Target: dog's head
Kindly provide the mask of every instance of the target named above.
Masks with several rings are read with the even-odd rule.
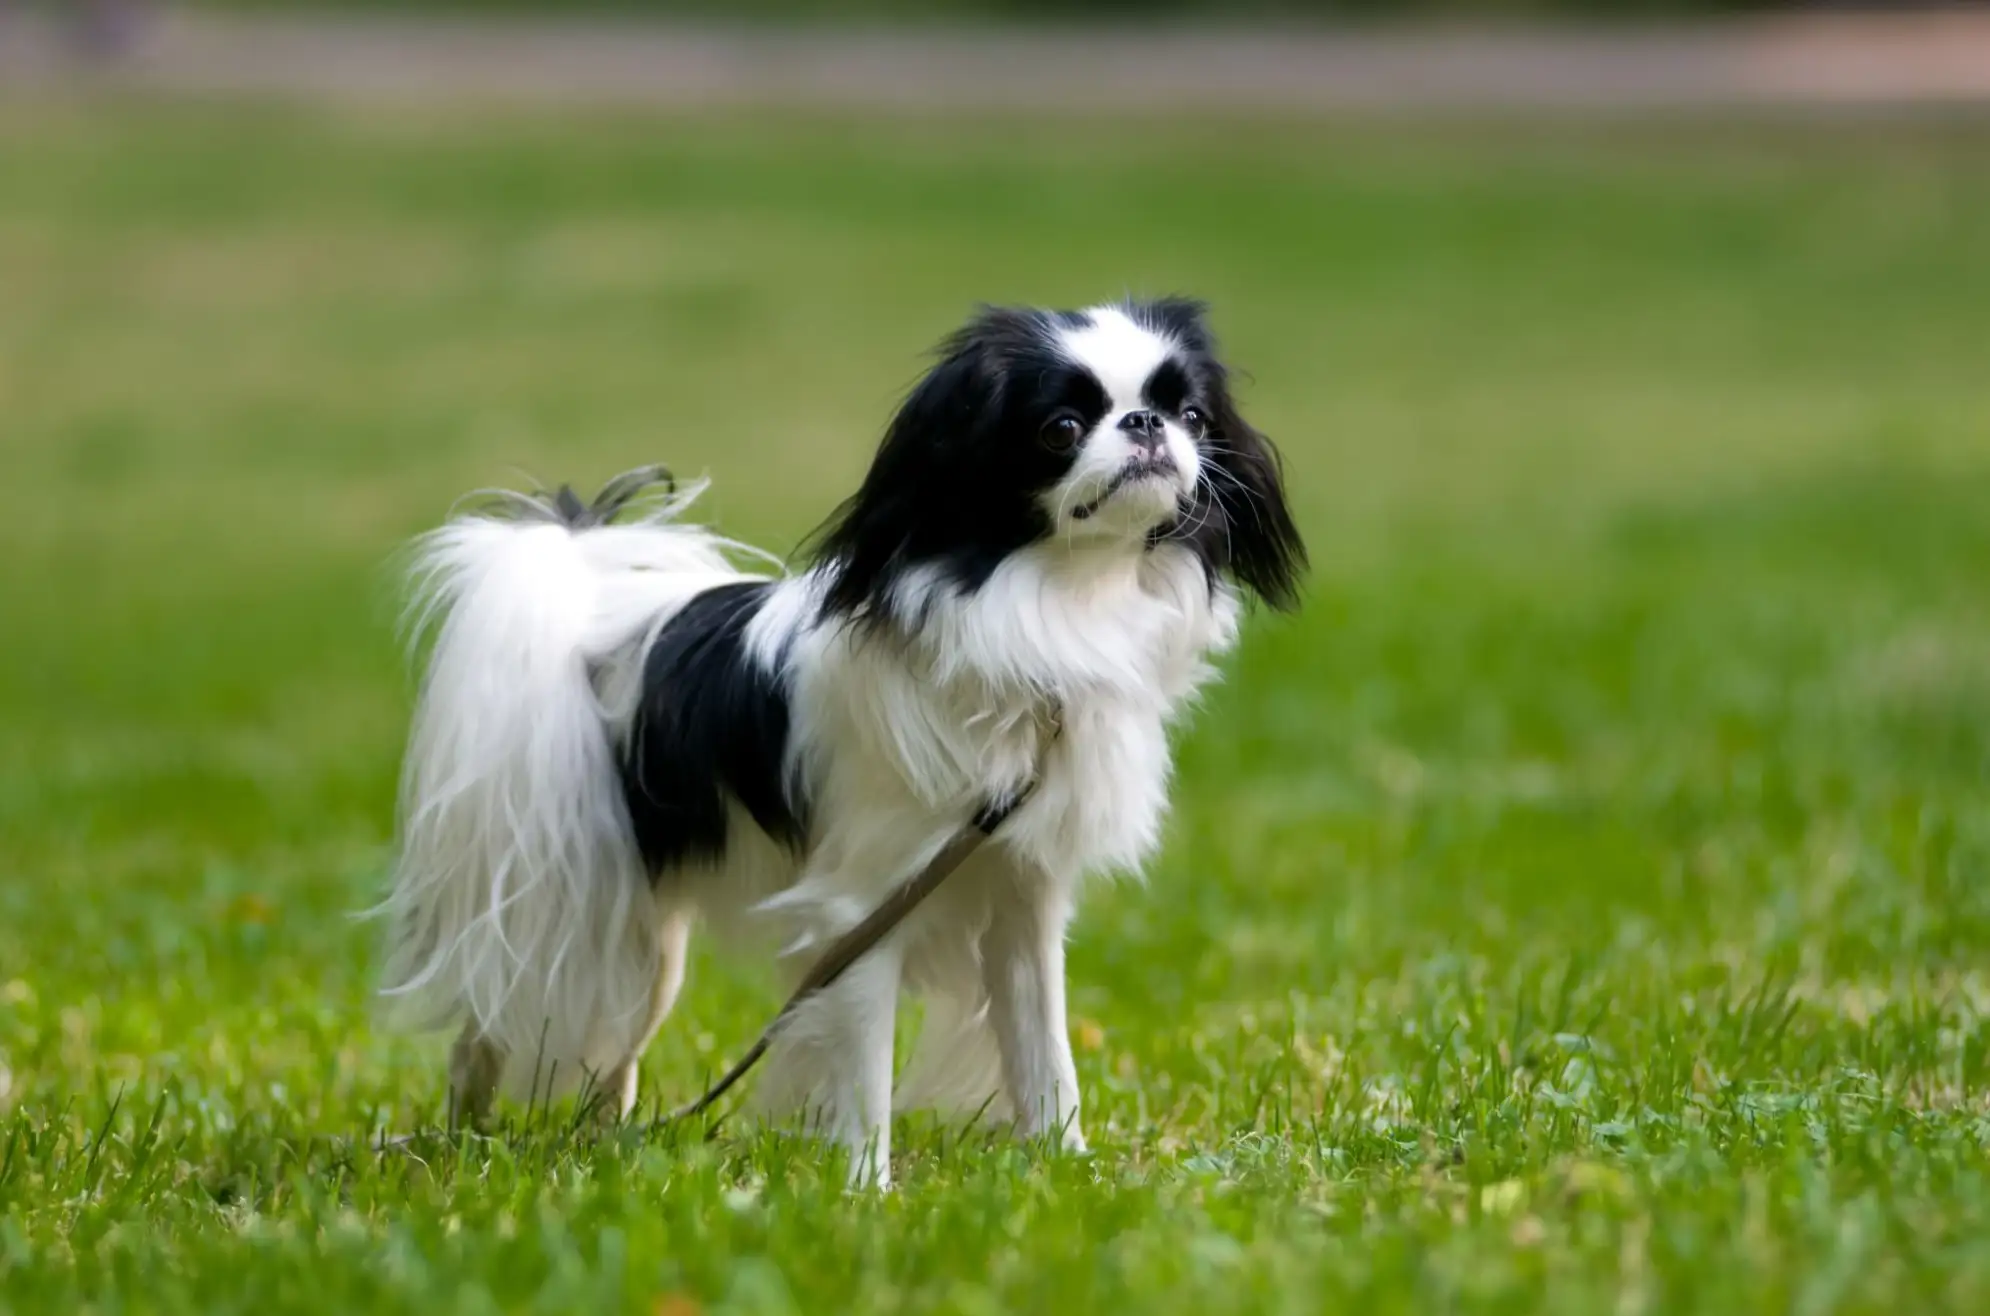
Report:
[[[1168,299],[1065,311],[986,308],[942,345],[938,362],[914,388],[891,424],[863,485],[822,533],[822,557],[829,570],[828,608],[850,615],[884,613],[894,581],[913,568],[939,569],[958,589],[975,589],[1009,555],[1039,542],[1138,553],[1169,543],[1184,544],[1201,557],[1213,579],[1224,575],[1277,608],[1292,606],[1306,558],[1288,506],[1277,452],[1237,409],[1199,302]]]

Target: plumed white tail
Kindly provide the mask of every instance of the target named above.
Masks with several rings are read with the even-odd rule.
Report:
[[[647,522],[573,529],[564,523],[465,516],[432,533],[417,544],[415,615],[434,636],[402,776],[399,860],[383,911],[393,927],[384,990],[400,1023],[428,1029],[470,1022],[506,1054],[505,1086],[516,1092],[563,1090],[620,1062],[638,1047],[659,965],[659,914],[631,831],[617,771],[617,726],[630,710],[603,701],[605,682],[632,692],[641,652],[662,622],[699,591],[742,575],[725,559],[725,542],[699,528],[666,523],[688,498]]]

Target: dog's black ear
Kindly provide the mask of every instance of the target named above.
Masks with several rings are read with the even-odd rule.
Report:
[[[1285,488],[1282,461],[1274,444],[1244,418],[1232,395],[1228,373],[1216,355],[1215,341],[1207,326],[1205,303],[1190,298],[1168,297],[1138,305],[1135,318],[1168,336],[1202,360],[1209,424],[1199,448],[1206,464],[1195,506],[1174,533],[1193,542],[1213,570],[1224,571],[1273,608],[1288,611],[1297,605],[1299,584],[1307,565],[1306,549],[1292,516]]]
[[[1211,426],[1202,450],[1212,469],[1204,474],[1207,496],[1219,508],[1226,542],[1227,569],[1239,582],[1274,608],[1286,612],[1297,606],[1299,583],[1308,563],[1304,544],[1292,517],[1284,485],[1282,459],[1270,440],[1244,420],[1225,387],[1213,402]]]
[[[893,418],[862,485],[811,538],[810,551],[829,568],[824,612],[877,619],[892,579],[915,555],[931,532],[936,513],[960,488],[963,478],[957,469],[999,409],[1003,354],[1011,338],[1025,331],[1019,313],[985,307],[978,316],[940,345],[937,362],[912,389]]]

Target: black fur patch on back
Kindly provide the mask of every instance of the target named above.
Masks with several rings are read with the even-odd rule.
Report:
[[[623,753],[623,790],[640,851],[654,876],[689,861],[719,860],[726,850],[729,803],[736,800],[768,836],[799,853],[807,838],[806,810],[789,781],[784,762],[791,720],[786,692],[778,674],[764,669],[746,649],[745,632],[772,585],[752,580],[720,586],[697,595],[663,627],[645,656],[640,704]]]

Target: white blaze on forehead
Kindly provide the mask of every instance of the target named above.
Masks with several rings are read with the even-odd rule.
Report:
[[[1090,323],[1083,327],[1063,327],[1059,332],[1061,347],[1067,357],[1088,369],[1099,381],[1112,400],[1114,413],[1144,406],[1143,389],[1154,371],[1171,356],[1176,346],[1171,337],[1138,324],[1119,307],[1105,306],[1085,311]]]

